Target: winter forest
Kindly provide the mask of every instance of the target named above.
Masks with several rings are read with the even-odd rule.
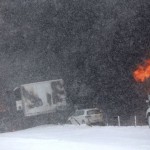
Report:
[[[136,81],[133,77],[133,73],[139,64],[150,57],[150,1],[146,0],[85,0],[1,0],[0,3],[0,86],[0,104],[1,108],[10,110],[11,99],[8,98],[7,94],[19,85],[29,83],[57,79],[62,79],[64,80],[68,103],[74,106],[79,105],[85,108],[96,107],[101,108],[109,117],[118,116],[129,116],[125,119],[129,120],[134,115],[141,116],[143,123],[145,118],[145,114],[147,106],[145,102],[147,98],[147,91],[150,86],[147,81],[142,83]]]

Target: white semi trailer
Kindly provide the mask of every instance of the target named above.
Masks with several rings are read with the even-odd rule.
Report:
[[[57,79],[59,80],[53,80],[41,82],[32,83],[28,84],[21,85],[21,86],[14,89],[14,91],[16,98],[16,110],[19,111],[23,111],[25,117],[26,116],[34,116],[42,114],[52,113],[58,111],[56,110],[65,109],[66,105],[67,105],[66,100],[66,95],[64,87],[64,83],[62,79]]]

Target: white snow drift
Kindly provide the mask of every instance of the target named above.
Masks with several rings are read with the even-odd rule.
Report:
[[[0,150],[150,150],[150,130],[147,126],[141,127],[107,127],[94,126],[92,127],[84,125],[79,126],[71,125],[60,126],[46,125],[47,126],[42,126],[34,128],[21,131],[14,132],[8,133],[4,133],[0,134]]]

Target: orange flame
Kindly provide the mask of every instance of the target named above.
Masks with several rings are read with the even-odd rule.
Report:
[[[146,60],[145,60],[143,65],[139,65],[137,69],[133,72],[134,79],[138,82],[143,82],[147,79],[150,78],[150,59]]]

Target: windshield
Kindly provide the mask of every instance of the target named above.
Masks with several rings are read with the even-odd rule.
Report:
[[[87,115],[98,114],[101,112],[98,110],[89,110],[88,112],[87,110]]]
[[[84,115],[84,111],[83,110],[79,110],[75,112],[73,116],[77,116]]]

